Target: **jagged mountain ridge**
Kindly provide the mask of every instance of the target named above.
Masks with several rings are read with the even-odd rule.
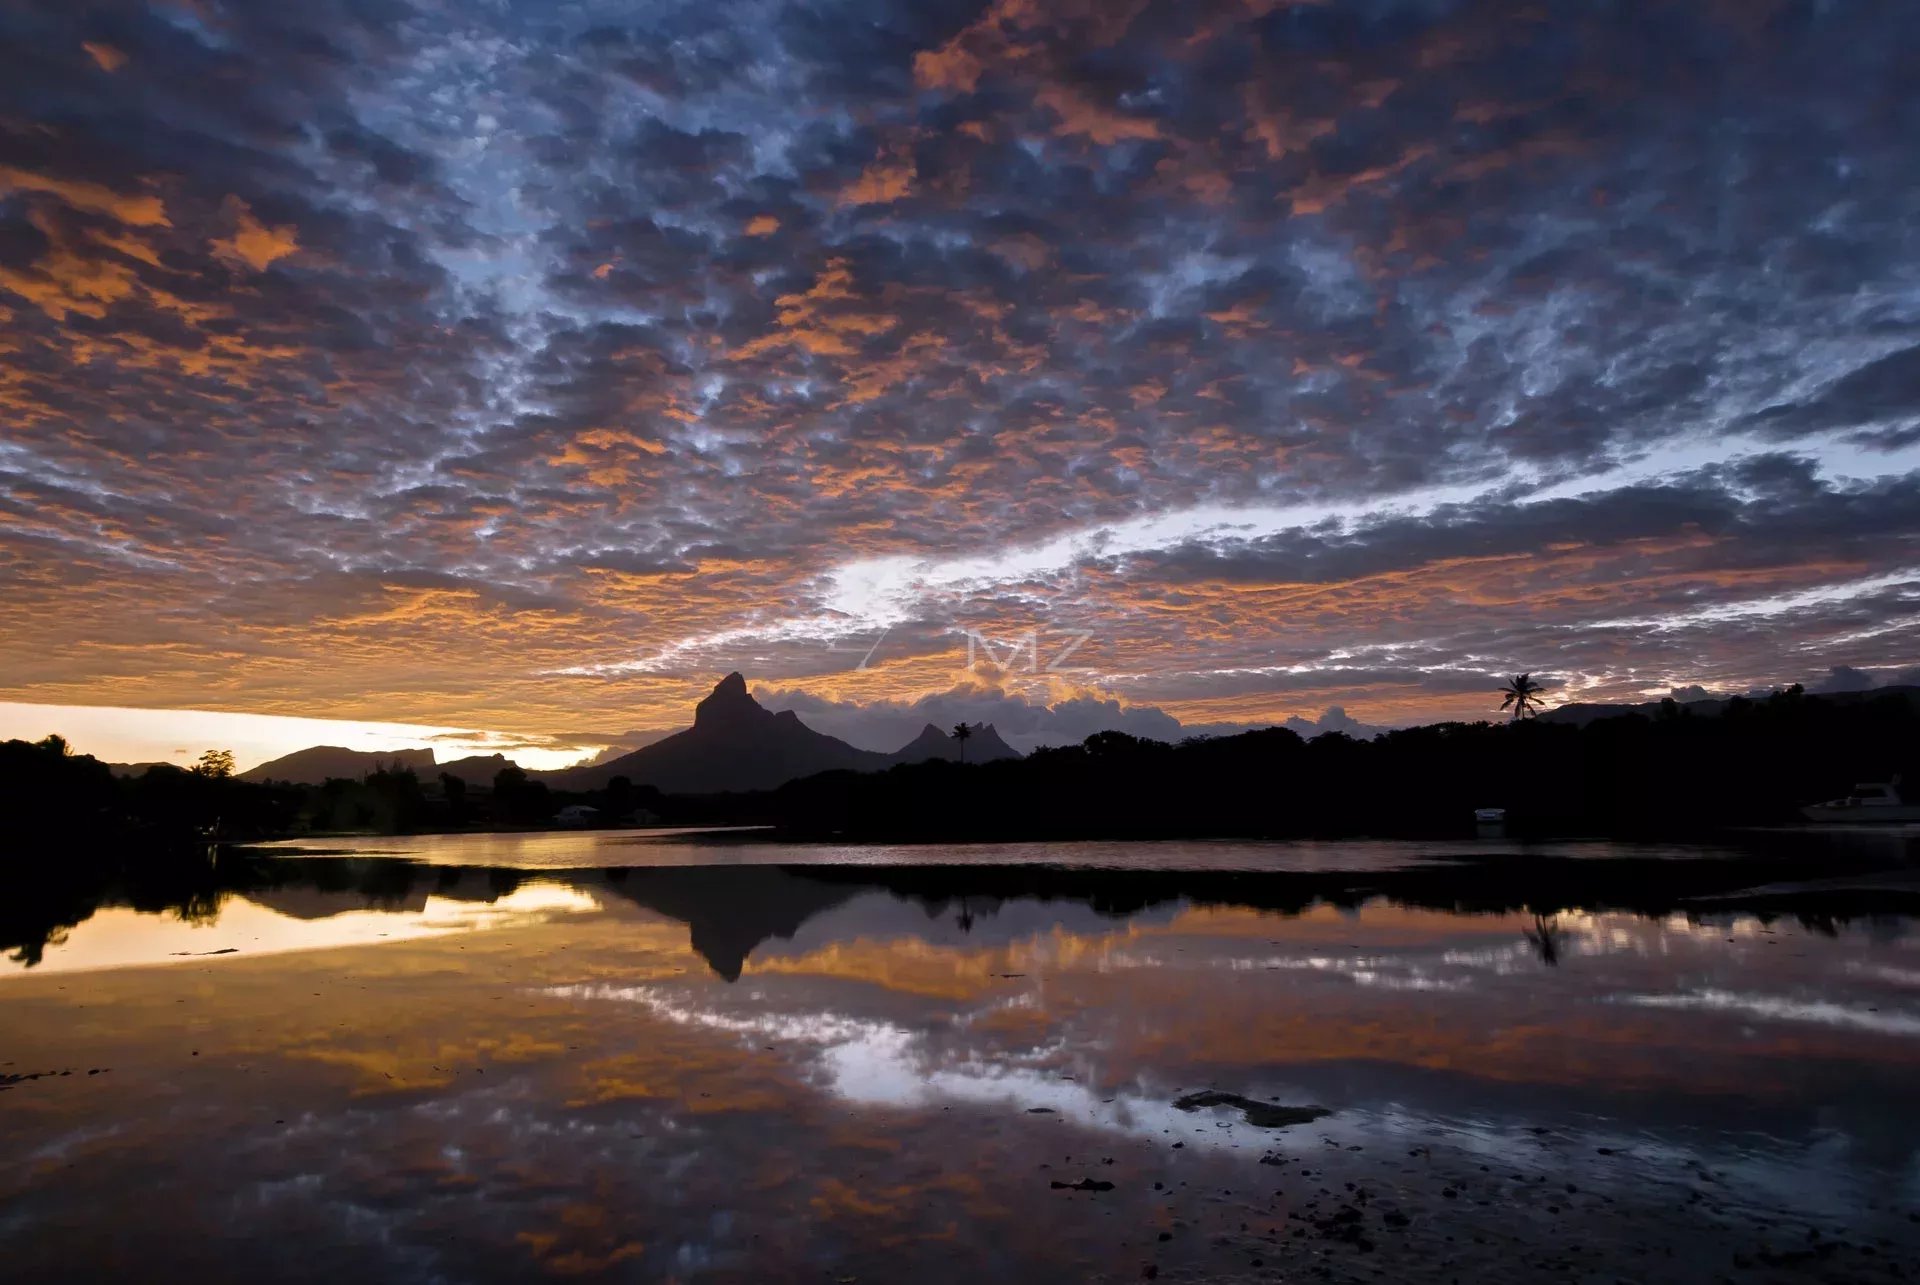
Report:
[[[807,727],[792,711],[773,714],[751,697],[742,674],[728,674],[696,707],[692,726],[630,753],[600,764],[542,774],[542,778],[560,789],[581,790],[599,788],[620,775],[637,785],[649,785],[668,793],[706,793],[773,788],[795,778],[833,769],[876,771],[891,765],[889,755],[860,749]]]
[[[977,763],[1021,757],[990,724],[975,724],[963,750],[953,735],[929,723],[910,743],[891,753],[862,749],[807,726],[794,711],[770,712],[750,695],[742,674],[727,674],[696,707],[692,726],[608,761],[528,774],[564,790],[596,790],[621,775],[637,786],[649,785],[668,793],[711,793],[775,788],[791,780],[829,770],[881,771],[896,765],[941,760]],[[499,771],[515,764],[503,754],[477,755],[439,765],[431,748],[370,752],[320,745],[292,753],[239,774],[243,780],[319,784],[330,778],[358,779],[382,767],[405,766],[429,781],[444,771],[476,786],[490,786]]]
[[[911,743],[892,753],[864,750],[806,726],[794,711],[770,712],[752,697],[741,673],[728,674],[696,707],[693,726],[607,762],[539,774],[557,788],[576,790],[597,789],[621,775],[637,786],[650,785],[668,793],[710,793],[774,788],[796,778],[832,770],[878,771],[900,764],[961,757],[957,741],[929,723]],[[987,724],[968,739],[965,756],[968,763],[1020,756]]]
[[[506,768],[519,766],[510,758],[498,752],[490,755],[474,755],[437,765],[434,775],[452,775],[470,786],[491,787],[498,773]]]
[[[959,761],[962,757],[960,744],[952,735],[929,722],[912,741],[888,757],[896,764],[916,763],[937,759]],[[992,724],[975,724],[964,748],[964,760],[970,763],[981,763],[1023,756],[1001,738]]]

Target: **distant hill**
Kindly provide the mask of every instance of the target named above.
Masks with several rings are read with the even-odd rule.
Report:
[[[1541,712],[1534,721],[1555,724],[1566,724],[1582,727],[1599,720],[1634,715],[1651,718],[1660,716],[1666,701],[1653,701],[1634,704],[1571,703]],[[1920,710],[1920,686],[1887,686],[1848,692],[1806,694],[1819,700],[1843,706],[1890,697],[1903,700],[1915,709]],[[1678,709],[1693,717],[1720,717],[1732,699],[1767,699],[1764,693],[1756,698],[1731,697],[1699,699],[1676,703]]]
[[[156,767],[180,766],[162,761],[130,763],[123,764],[111,763],[106,765],[115,776],[142,776],[150,769]]]
[[[383,767],[397,766],[412,769],[423,777],[430,777],[437,771],[434,752],[431,748],[378,751],[358,751],[340,747],[318,746],[294,752],[237,774],[240,780],[256,783],[274,781],[311,785],[323,784],[328,778],[359,779]]]
[[[433,776],[441,774],[454,776],[470,786],[491,786],[499,772],[509,767],[518,766],[513,760],[500,753],[489,755],[475,755],[440,764],[434,770]]]
[[[728,674],[696,707],[693,726],[608,762],[540,774],[541,779],[562,790],[600,789],[615,777],[625,777],[636,786],[649,785],[668,793],[711,793],[773,788],[793,779],[835,769],[873,771],[892,766],[895,760],[888,754],[863,750],[807,727],[792,710],[774,714],[751,697],[742,674]]]
[[[1633,715],[1653,717],[1660,713],[1664,702],[1655,701],[1635,704],[1585,703],[1569,703],[1539,713],[1534,721],[1552,724],[1565,724],[1581,727],[1598,720]],[[1695,716],[1716,717],[1723,711],[1727,702],[1725,698],[1677,702],[1679,708]]]
[[[936,759],[959,761],[962,755],[959,743],[947,732],[929,722],[911,742],[887,757],[894,764],[918,763]],[[1006,743],[991,724],[973,724],[973,733],[966,743],[964,757],[969,764],[1023,757]]]

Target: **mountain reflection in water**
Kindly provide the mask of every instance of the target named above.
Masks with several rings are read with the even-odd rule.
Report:
[[[481,870],[374,858],[227,857],[129,883],[51,885],[0,910],[0,1256],[11,1279],[520,1279],[529,1276],[693,1280],[1198,1278],[1435,1279],[1606,1278],[1894,1279],[1919,1230],[1920,1126],[1908,1106],[1920,1055],[1920,955],[1905,867],[1537,858],[1294,873],[968,866]],[[1230,1105],[1183,1111],[1175,1100],[1197,1088],[1332,1111],[1312,1123],[1260,1129]]]

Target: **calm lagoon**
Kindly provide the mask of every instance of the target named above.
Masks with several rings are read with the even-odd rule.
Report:
[[[1893,1280],[1920,1252],[1920,942],[1900,843],[1841,852],[1619,846],[1150,844],[850,850],[579,834],[369,840],[360,855],[224,854],[174,893],[150,886],[9,909],[0,998],[0,1252],[8,1280],[683,1280]],[[1245,1103],[1325,1107],[1311,1122],[1261,1128]],[[1203,1089],[1246,1100],[1181,1106]]]

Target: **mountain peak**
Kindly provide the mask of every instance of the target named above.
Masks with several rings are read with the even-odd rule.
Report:
[[[947,730],[929,721],[912,741],[890,756],[895,763],[915,763],[932,759],[957,760],[964,757],[967,762],[983,762],[1004,758],[1022,757],[1001,739],[991,724],[976,722],[966,724],[973,731],[963,755],[960,745]]]
[[[694,722],[696,727],[738,723],[765,715],[766,711],[749,694],[744,677],[737,671],[728,674],[716,684],[711,693],[696,705]]]
[[[593,789],[618,776],[671,793],[695,794],[773,789],[790,780],[830,770],[878,770],[889,765],[888,756],[858,748],[808,727],[798,714],[790,710],[771,712],[753,698],[741,673],[729,673],[695,707],[693,726],[611,759],[548,775],[544,778],[568,789]]]

